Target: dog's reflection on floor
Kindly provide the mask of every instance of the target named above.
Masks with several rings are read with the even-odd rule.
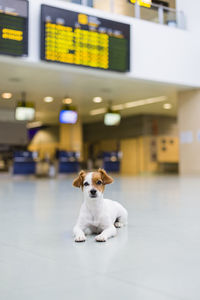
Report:
[[[118,231],[117,237],[111,239],[105,243],[104,242],[100,243],[95,242],[94,238],[95,234],[87,237],[87,242],[79,243],[74,243],[74,248],[76,252],[80,267],[86,268],[89,270],[94,270],[100,273],[106,273],[113,270],[117,270],[117,263],[121,256],[124,250],[127,246],[128,240],[128,226],[120,229]]]

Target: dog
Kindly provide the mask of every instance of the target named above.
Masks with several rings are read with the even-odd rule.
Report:
[[[106,242],[110,238],[116,236],[117,232],[117,228],[124,227],[127,223],[128,214],[126,209],[119,203],[108,199],[104,199],[103,194],[105,187],[105,185],[113,183],[113,178],[108,175],[105,170],[101,169],[95,172],[86,172],[82,170],[77,178],[73,182],[74,187],[82,188],[84,199],[84,201],[81,207],[78,219],[73,231],[75,238],[75,242],[82,242],[86,241],[86,234],[99,234],[94,238],[99,242]]]

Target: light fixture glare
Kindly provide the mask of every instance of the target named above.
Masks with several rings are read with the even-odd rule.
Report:
[[[68,97],[67,97],[65,98],[64,98],[62,102],[64,103],[62,104],[71,104],[72,103],[72,99]]]
[[[45,96],[43,100],[45,101],[43,102],[50,103],[54,101],[54,98],[50,96],[46,96],[46,98]]]
[[[5,93],[1,93],[3,94],[1,95],[3,99],[11,99],[12,97],[12,93],[8,92],[3,92]]]
[[[93,100],[94,103],[101,103],[103,99],[100,97],[94,97]]]
[[[165,103],[163,106],[164,109],[169,110],[172,108],[172,104],[168,103]]]

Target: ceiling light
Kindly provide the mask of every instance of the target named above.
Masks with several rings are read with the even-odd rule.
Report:
[[[163,106],[164,109],[168,110],[172,108],[172,104],[168,103],[165,103]]]
[[[102,98],[100,97],[94,97],[93,100],[94,103],[101,103],[102,102]]]
[[[54,98],[50,96],[46,96],[46,98],[45,96],[43,100],[45,101],[43,102],[49,103],[53,102]]]
[[[119,113],[115,112],[107,112],[104,116],[104,124],[107,126],[116,126],[120,124],[121,119],[121,115]]]
[[[5,93],[1,93],[3,94],[1,95],[3,99],[11,99],[12,97],[12,93],[7,92],[3,92]]]
[[[125,104],[120,104],[112,106],[113,111],[126,109],[130,108],[137,107],[145,105],[152,104],[165,101],[167,100],[167,97],[165,96],[162,96],[158,97],[150,98],[138,100],[124,103]]]
[[[100,109],[95,109],[90,111],[90,115],[95,116],[93,115],[103,114],[108,110],[105,108],[98,108]]]
[[[31,122],[27,123],[26,127],[29,129],[34,128],[40,127],[44,124],[40,121],[34,121],[36,122]]]
[[[130,108],[140,106],[156,103],[166,101],[167,97],[165,96],[160,96],[162,97],[157,97],[153,98],[143,99],[135,101],[125,103],[124,106],[126,108]]]
[[[65,98],[62,100],[63,104],[71,104],[72,103],[72,99],[67,97],[68,98]]]
[[[137,107],[150,104],[153,104],[165,101],[167,100],[167,97],[165,96],[162,96],[158,97],[150,98],[138,100],[124,103],[125,104],[120,104],[114,105],[110,108],[114,111],[122,110],[130,108]],[[90,111],[90,115],[94,115],[103,114],[106,112],[106,108],[102,108],[98,109],[95,109]]]
[[[124,104],[117,104],[119,105],[114,105],[112,106],[112,110],[116,111],[121,110],[125,109],[124,108]]]

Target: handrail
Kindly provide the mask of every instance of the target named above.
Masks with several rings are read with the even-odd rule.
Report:
[[[175,13],[178,11],[174,8],[172,8],[159,4],[152,3],[151,6],[151,7],[155,7],[160,8],[161,7],[165,10],[170,10],[175,12]]]

